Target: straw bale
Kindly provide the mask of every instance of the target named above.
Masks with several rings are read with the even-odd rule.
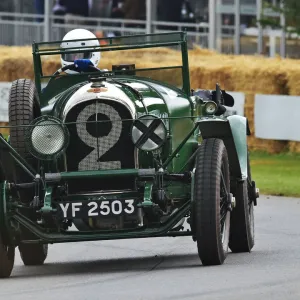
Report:
[[[296,95],[294,96],[300,95],[300,83],[299,85],[300,79],[300,67],[298,66],[299,62],[295,63],[295,64],[292,69],[288,72],[288,84],[289,94],[292,95]]]
[[[300,142],[290,141],[288,143],[288,151],[294,153],[300,153]]]
[[[5,122],[0,122],[0,133],[6,135],[10,134],[9,133],[9,129],[7,128],[2,128],[2,126],[7,126],[9,125]]]
[[[195,89],[199,88],[210,89],[214,88],[217,82],[221,84],[222,88],[233,91],[252,91],[257,93],[280,94],[286,89],[287,82],[287,78],[285,70],[277,60],[269,61],[260,57],[256,57],[225,55],[217,54],[208,50],[204,50],[198,47],[194,50],[190,50],[189,55],[191,78],[191,86]],[[179,52],[171,49],[161,48],[156,48],[152,49],[140,49],[132,51],[112,52],[104,52],[100,63],[101,68],[111,69],[111,65],[125,63],[136,63],[138,68],[142,68],[177,65],[181,64],[181,56]],[[0,49],[0,63],[2,71],[0,75],[0,81],[10,81],[19,78],[33,78],[34,75],[30,47],[4,47]],[[44,60],[43,69],[45,74],[52,74],[60,65],[60,61],[58,56]],[[173,75],[174,82],[180,82],[179,73]]]

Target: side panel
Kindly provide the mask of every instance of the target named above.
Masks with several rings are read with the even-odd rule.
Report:
[[[193,111],[190,100],[183,94],[180,94],[176,91],[166,87],[151,83],[151,86],[159,92],[163,98],[166,104],[168,111],[170,119],[170,129],[172,144],[171,148],[172,152],[176,149],[187,136],[194,127],[194,122],[192,118]],[[179,172],[196,149],[198,143],[194,136],[192,136],[178,154],[173,160],[168,169],[170,171]]]

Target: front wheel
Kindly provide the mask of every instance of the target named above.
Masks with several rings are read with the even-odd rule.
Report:
[[[222,140],[213,138],[203,141],[197,154],[196,159],[194,183],[193,216],[194,230],[197,243],[199,257],[204,265],[218,265],[223,264],[228,252],[228,248],[230,227],[230,204],[230,180],[228,156],[226,148]]]

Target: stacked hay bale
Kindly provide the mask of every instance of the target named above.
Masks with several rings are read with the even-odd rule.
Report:
[[[254,117],[254,104],[255,94],[287,94],[287,70],[280,59],[269,59],[257,56],[243,56],[223,55],[214,53],[204,56],[204,64],[198,61],[201,56],[201,50],[195,50],[190,57],[192,80],[193,86],[204,86],[212,89],[215,85],[215,82],[219,82],[223,88],[229,91],[236,91],[245,93],[246,97],[245,110],[245,115],[247,116],[252,134],[248,139],[249,147],[252,150],[257,150],[266,151],[270,153],[278,153],[288,149],[288,141],[282,141],[259,139],[255,138]]]
[[[300,95],[300,85],[298,84],[300,77],[300,65],[298,60],[274,58],[274,59],[257,56],[239,56],[218,54],[214,52],[198,48],[189,51],[189,59],[191,83],[192,88],[214,89],[217,81],[224,90],[242,92],[246,94],[245,114],[249,120],[251,130],[253,134],[248,140],[250,149],[255,150],[262,150],[271,153],[276,153],[288,150],[294,152],[300,152],[300,143],[288,141],[281,141],[258,139],[253,136],[255,132],[253,111],[255,94],[271,94]],[[166,66],[181,65],[181,54],[177,51],[165,48],[157,48],[155,49],[141,49],[132,51],[123,51],[121,55],[117,52],[106,52],[102,54],[101,68],[111,69],[112,64],[135,63],[138,68],[144,68]],[[18,78],[29,78],[33,79],[34,75],[32,62],[31,47],[2,47],[0,50],[0,64],[1,68],[0,81],[12,81]],[[44,74],[51,75],[60,67],[60,61],[58,56],[44,57],[43,66]],[[161,80],[167,80],[177,85],[181,82],[181,77],[172,70],[168,72],[161,72]],[[150,75],[146,73],[142,76]]]

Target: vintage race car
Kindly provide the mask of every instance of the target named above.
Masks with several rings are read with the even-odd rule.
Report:
[[[84,241],[161,237],[191,236],[197,244],[199,257],[203,265],[218,265],[223,263],[229,250],[233,252],[250,252],[254,245],[254,211],[259,193],[251,176],[247,138],[250,133],[247,118],[238,115],[226,116],[226,107],[233,106],[235,100],[217,85],[215,90],[191,90],[190,83],[186,32],[129,36],[103,39],[104,43],[92,50],[102,52],[102,61],[108,52],[117,54],[143,48],[178,47],[182,54],[182,64],[177,66],[162,66],[158,68],[137,68],[134,61],[119,65],[113,65],[110,71],[92,67],[78,74],[63,74],[72,64],[60,69],[54,74],[46,75],[43,71],[43,62],[49,58],[63,53],[86,52],[91,50],[83,46],[79,49],[60,49],[60,42],[33,44],[33,55],[35,82],[27,79],[19,79],[12,83],[9,101],[9,138],[0,137],[0,277],[10,277],[13,267],[16,246],[25,265],[42,265],[47,257],[48,244]],[[183,84],[168,82],[173,77],[161,75],[165,72],[179,72]]]

